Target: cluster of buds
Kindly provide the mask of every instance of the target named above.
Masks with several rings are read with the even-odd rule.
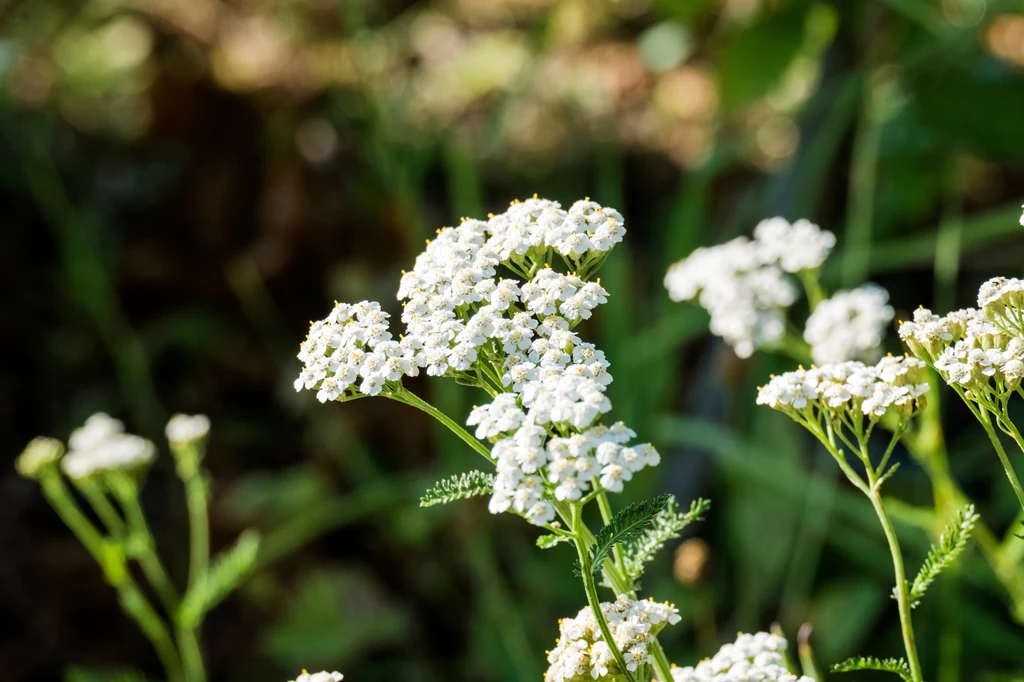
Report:
[[[815,682],[811,677],[794,675],[787,669],[784,656],[787,646],[786,640],[779,636],[764,632],[754,634],[740,634],[734,643],[725,644],[714,656],[699,663],[696,667],[674,668],[672,672],[674,682]]]

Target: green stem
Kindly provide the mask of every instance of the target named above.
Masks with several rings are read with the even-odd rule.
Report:
[[[109,532],[116,537],[123,539],[127,534],[125,523],[110,502],[103,490],[99,488],[93,480],[88,479],[76,482],[79,490],[87,500]]]
[[[621,672],[627,679],[632,681],[633,677],[628,671],[624,657],[613,637],[606,619],[601,609],[590,561],[589,544],[585,538],[582,529],[582,509],[577,505],[572,505],[571,511],[572,527],[579,558],[584,587],[592,613],[605,641],[612,653],[613,657]]]
[[[40,481],[44,494],[54,509],[100,566],[108,582],[117,590],[119,602],[126,613],[134,619],[155,650],[165,670],[169,682],[184,682],[181,666],[172,640],[163,622],[138,588],[127,569],[121,547],[108,542],[80,511],[71,498],[59,475],[55,471],[41,475]]]
[[[596,497],[602,520],[605,526],[609,525],[613,516],[609,500],[606,492],[602,490]],[[615,545],[612,550],[614,564],[617,570],[625,576],[626,570],[620,545]]]
[[[985,429],[1002,464],[1007,477],[1016,495],[1019,502],[1024,510],[1024,492],[1018,479],[1011,463],[993,427],[987,411],[981,408],[978,412],[979,420]],[[1024,445],[1019,440],[1018,443],[1024,450]],[[1017,439],[1021,435],[1017,433]]]
[[[818,305],[826,298],[824,291],[820,285],[819,268],[812,270],[804,270],[799,272],[799,276],[808,298],[810,311],[813,312]]]
[[[438,420],[462,440],[491,463],[495,463],[489,448],[482,442],[474,437],[461,426],[442,412],[407,390],[403,389],[401,391],[388,396],[392,399],[417,408]]]
[[[652,637],[648,640],[654,660],[653,668],[659,682],[673,682],[673,678],[671,670],[671,666],[663,649],[657,637]]]
[[[922,682],[923,678],[917,652],[911,616],[911,607],[909,599],[909,591],[907,583],[902,555],[895,532],[882,503],[878,490],[873,487],[869,497],[885,533],[892,557],[896,582],[896,595],[901,625],[902,635],[913,682]],[[873,475],[868,475],[873,479]]]
[[[190,538],[190,561],[188,581],[188,590],[194,589],[207,575],[209,559],[209,525],[207,499],[207,485],[201,472],[197,472],[185,480],[186,500],[189,518]]]

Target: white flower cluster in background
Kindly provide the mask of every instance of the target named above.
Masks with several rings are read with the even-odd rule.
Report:
[[[786,667],[784,656],[787,646],[786,639],[776,635],[763,632],[755,634],[740,634],[734,643],[725,644],[711,659],[704,660],[695,667],[673,668],[672,673],[674,682],[815,682],[811,677],[794,675]]]
[[[301,674],[290,682],[340,682],[344,679],[343,675],[337,672],[329,672],[325,671],[314,673],[309,673],[303,669]]]
[[[313,323],[298,355],[304,366],[295,382],[295,389],[317,389],[317,399],[324,402],[352,395],[357,391],[366,395],[378,395],[387,383],[400,381],[403,376],[415,376],[418,372],[411,340],[393,341],[388,324],[389,315],[382,311],[378,303],[364,301],[354,305],[339,303],[326,318]]]
[[[915,311],[913,320],[904,322],[898,332],[910,351],[933,367],[948,384],[963,391],[965,397],[974,402],[993,405],[1018,389],[1024,376],[1024,339],[1018,334],[1011,335],[1006,332],[1003,324],[997,325],[992,318],[1003,320],[1015,317],[1017,313],[1005,307],[1006,300],[1012,295],[1005,291],[1000,294],[991,292],[991,282],[981,288],[988,296],[984,310],[970,309],[958,310],[941,317],[924,308]]]
[[[165,432],[168,441],[173,444],[188,444],[203,439],[208,435],[210,428],[210,419],[205,415],[200,414],[194,415],[188,415],[179,413],[172,416],[166,425]]]
[[[1022,212],[1022,214],[1019,222],[1020,222],[1021,225],[1024,226],[1024,212]],[[1021,207],[1024,208],[1024,206]]]
[[[829,299],[819,303],[806,322],[804,340],[811,345],[811,353],[815,364],[825,364],[856,360],[874,363],[882,353],[880,349],[886,327],[892,320],[894,311],[888,304],[888,292],[876,284],[868,284],[850,291],[838,292]]]
[[[881,419],[889,410],[895,410],[905,420],[919,410],[922,398],[929,388],[924,371],[926,364],[917,358],[902,356],[898,357],[888,356],[872,367],[856,361],[828,365],[818,368],[800,369],[772,377],[768,384],[759,389],[757,404],[770,406],[801,420],[817,421],[825,415],[835,416],[842,414],[868,417],[873,420]]]
[[[549,668],[545,674],[545,682],[580,682],[626,673],[619,670],[610,648],[603,636],[589,606],[582,609],[575,618],[562,619],[559,623],[559,636],[554,649],[548,653]],[[671,605],[646,600],[634,601],[620,595],[616,602],[607,602],[600,605],[614,640],[626,661],[628,672],[633,672],[639,667],[653,662],[653,657],[646,646],[650,639],[666,626],[679,622],[678,609]]]
[[[64,453],[64,445],[56,439],[44,437],[37,437],[30,442],[15,461],[15,468],[20,475],[27,478],[37,478],[42,470],[58,461]]]
[[[797,288],[786,275],[820,267],[836,244],[834,235],[803,219],[792,224],[781,218],[772,218],[761,222],[755,229],[754,239],[739,237],[719,246],[697,248],[689,257],[670,266],[664,281],[671,300],[682,301],[696,298],[711,316],[710,326],[712,333],[723,338],[740,357],[749,357],[756,349],[779,343],[784,338],[786,309],[796,301]]]
[[[67,454],[61,461],[62,470],[70,479],[83,479],[102,472],[114,470],[136,470],[144,467],[151,463],[155,456],[155,449],[153,443],[139,436],[125,433],[123,423],[103,413],[96,413],[88,418],[84,425],[72,432],[68,443],[69,449]]]

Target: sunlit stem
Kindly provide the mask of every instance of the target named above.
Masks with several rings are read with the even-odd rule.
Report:
[[[1013,489],[1023,510],[1024,508],[1024,489],[1021,484],[992,424],[987,410],[983,409],[977,410],[976,415],[989,437],[1003,467],[1010,484]],[[1014,426],[1015,438],[1019,446],[1024,450],[1024,443],[1020,440],[1020,435]]]
[[[633,676],[628,672],[625,659],[614,639],[606,619],[601,609],[601,604],[597,592],[589,550],[589,543],[584,537],[582,530],[582,508],[578,505],[571,505],[571,513],[572,531],[574,535],[585,592],[594,618],[621,672],[627,679],[632,680]]]
[[[495,463],[489,448],[482,442],[474,437],[460,425],[442,412],[406,389],[401,390],[387,396],[387,397],[414,407],[426,413],[436,419],[450,430],[479,454],[493,464]]]

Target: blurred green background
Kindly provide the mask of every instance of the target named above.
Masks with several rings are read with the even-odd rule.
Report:
[[[536,193],[567,204],[586,195],[622,211],[629,233],[600,275],[612,298],[582,330],[612,361],[614,413],[662,450],[664,464],[636,479],[614,504],[672,491],[684,505],[698,495],[712,498],[714,509],[679,550],[667,549],[645,578],[644,591],[679,604],[684,620],[662,637],[671,659],[689,665],[735,635],[778,622],[791,638],[807,622],[820,665],[856,654],[899,655],[890,558],[869,506],[849,489],[829,459],[784,417],[754,406],[755,387],[790,361],[764,354],[742,362],[708,333],[702,310],[669,302],[661,283],[666,266],[698,247],[748,233],[763,216],[808,217],[840,237],[824,279],[834,289],[873,280],[888,288],[899,318],[923,303],[943,311],[972,304],[978,283],[994,275],[1021,275],[1024,246],[1019,219],[1024,188],[1024,0],[472,0],[2,0],[0,10],[0,203],[3,207],[0,410],[0,679],[26,681],[61,680],[69,667],[138,669],[157,677],[159,664],[89,559],[31,483],[14,476],[12,459],[35,434],[64,438],[93,411],[105,410],[159,443],[170,412],[205,412],[212,418],[213,538],[217,549],[250,524],[266,533],[262,564],[253,578],[206,622],[204,642],[212,680],[281,681],[303,668],[341,670],[354,682],[540,681],[559,618],[584,606],[568,548],[536,549],[535,530],[510,515],[491,516],[480,501],[419,511],[418,496],[434,479],[480,465],[464,445],[411,409],[384,400],[325,406],[292,390],[298,343],[335,300],[378,299],[395,314],[397,281],[434,230]],[[1024,680],[1024,632],[987,567],[974,550],[915,613],[927,680]],[[1015,503],[979,426],[943,392],[952,471],[997,533],[1011,527]],[[184,503],[165,452],[146,483],[145,502],[163,552],[180,578],[187,564]],[[902,499],[899,530],[912,567],[926,552],[932,490],[920,467],[907,460],[890,489]],[[411,387],[458,418],[471,409],[469,389],[420,377]]]

